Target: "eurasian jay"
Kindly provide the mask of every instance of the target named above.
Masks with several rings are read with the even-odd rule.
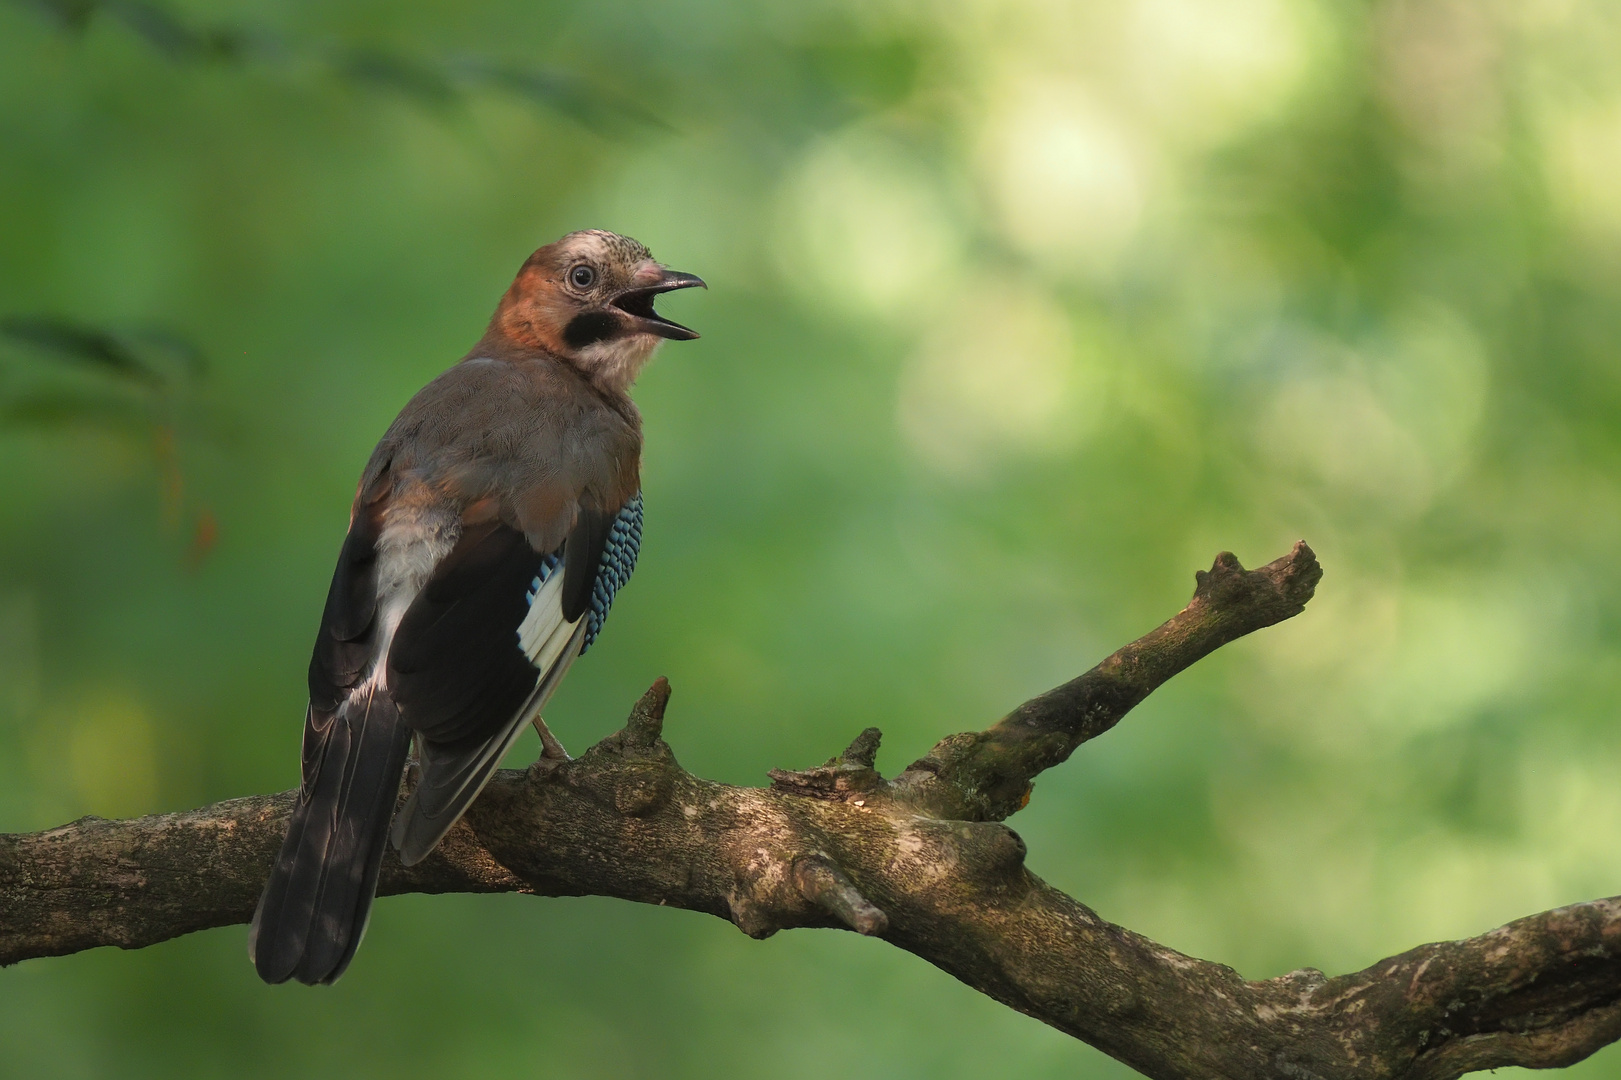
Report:
[[[627,391],[662,340],[699,336],[653,311],[657,294],[704,284],[698,277],[665,269],[636,240],[594,229],[571,234],[535,252],[523,265],[480,339],[467,356],[417,393],[387,430],[362,474],[310,663],[299,798],[252,924],[249,953],[265,982],[331,983],[347,968],[364,933],[386,845],[391,838],[406,866],[422,860],[473,802],[527,724],[538,727],[547,755],[563,755],[539,715],[576,657],[590,645],[636,561],[641,533],[640,416]],[[395,817],[395,805],[413,739],[420,768],[420,780]]]

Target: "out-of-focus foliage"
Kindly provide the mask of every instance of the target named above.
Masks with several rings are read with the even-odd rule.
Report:
[[[654,675],[673,678],[669,737],[689,769],[736,783],[823,759],[868,723],[884,728],[886,771],[1077,672],[1174,611],[1219,548],[1257,564],[1308,537],[1328,572],[1307,614],[1207,660],[1040,784],[1018,820],[1036,871],[1121,923],[1258,977],[1305,965],[1349,970],[1421,941],[1472,934],[1524,913],[1621,889],[1621,66],[1621,8],[1604,0],[1027,0],[591,3],[100,4],[0,5],[0,574],[0,829],[172,809],[294,783],[307,650],[364,455],[410,392],[463,353],[527,251],[577,226],[623,230],[712,287],[663,304],[706,336],[668,349],[643,380],[648,525],[642,567],[549,717],[576,750],[611,730]],[[869,1076],[1125,1077],[1129,1071],[875,941],[802,931],[757,944],[709,917],[602,901],[422,896],[382,901],[353,970],[334,990],[260,986],[231,927],[143,951],[30,962],[0,974],[0,1072],[39,1078],[384,1075],[603,1077],[816,1076],[855,1053]],[[1571,1074],[1621,1076],[1613,1048]]]

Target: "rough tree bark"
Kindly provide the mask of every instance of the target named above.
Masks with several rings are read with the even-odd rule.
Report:
[[[412,869],[385,862],[380,893],[519,891],[541,895],[601,895],[710,912],[758,938],[792,926],[849,927],[907,949],[1000,1002],[1054,1026],[1155,1078],[1439,1080],[1498,1065],[1553,1067],[1575,1063],[1621,1035],[1621,897],[1533,915],[1471,940],[1426,945],[1336,979],[1308,969],[1265,981],[1246,981],[1228,967],[1191,958],[1104,920],[1025,869],[1025,843],[1001,822],[1028,802],[1032,779],[1114,724],[1157,686],[1221,645],[1301,612],[1322,573],[1303,542],[1288,555],[1254,572],[1222,553],[1183,612],[1080,677],[1027,703],[985,731],[950,736],[895,778],[886,781],[873,767],[879,732],[867,729],[841,755],[814,769],[773,772],[770,788],[739,788],[694,777],[680,767],[660,734],[670,687],[661,678],[636,704],[625,727],[574,761],[503,771],[431,858]],[[196,930],[248,921],[277,848],[294,792],[227,801],[188,812],[117,821],[88,818],[45,832],[0,837],[0,965],[107,945],[138,948]]]

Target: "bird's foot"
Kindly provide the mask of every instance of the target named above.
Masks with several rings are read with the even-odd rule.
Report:
[[[544,722],[543,718],[538,715],[534,718],[533,724],[540,738],[542,745],[542,759],[562,763],[572,760],[566,750]]]

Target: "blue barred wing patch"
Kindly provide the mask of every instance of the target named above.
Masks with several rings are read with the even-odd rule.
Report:
[[[588,608],[585,614],[586,628],[581,649],[582,654],[592,643],[600,632],[617,591],[627,583],[635,567],[641,541],[643,518],[643,496],[638,492],[619,512],[612,525],[602,553]],[[544,556],[537,575],[531,583],[526,596],[526,603],[532,604],[543,583],[562,567],[561,551]]]
[[[525,599],[526,605],[531,606],[545,581],[563,564],[560,550],[543,556],[537,576],[533,579],[528,588]]]
[[[638,557],[643,525],[643,499],[639,491],[622,508],[616,517],[603,550],[586,617],[587,625],[581,649],[582,655],[599,634],[615,595],[630,579]]]

